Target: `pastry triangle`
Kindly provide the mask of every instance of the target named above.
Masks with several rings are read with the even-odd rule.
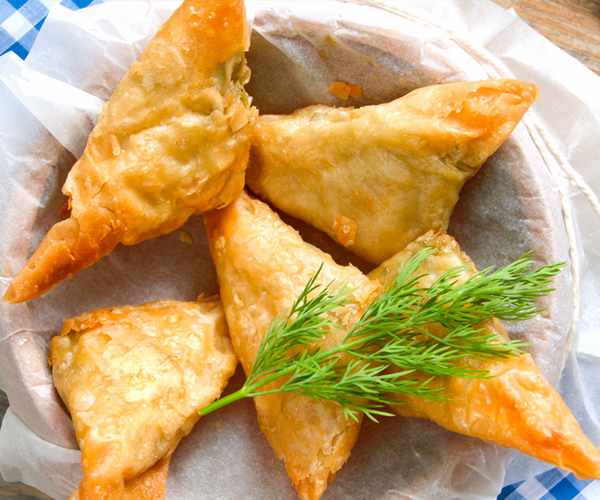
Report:
[[[452,431],[476,437],[501,446],[513,448],[536,458],[573,472],[581,479],[600,478],[600,453],[583,433],[578,423],[560,396],[545,378],[528,353],[505,360],[493,361],[469,361],[475,367],[489,371],[491,378],[467,379],[452,377],[435,377],[432,386],[442,388],[452,401],[429,401],[416,397],[402,397],[407,406],[393,406],[394,411],[401,416],[428,418]],[[437,233],[430,231],[409,245],[402,251],[371,272],[369,276],[384,284],[390,282],[396,277],[398,267],[409,260],[411,256],[426,247],[435,248],[435,253],[426,259],[417,273],[428,273],[419,283],[423,286],[429,286],[446,271],[458,266],[467,266],[462,277],[466,279],[477,272],[474,264],[453,238],[443,232]],[[487,333],[496,335],[500,338],[507,338],[506,331],[500,321],[494,320],[482,325]],[[423,381],[430,376],[421,373],[420,377]]]
[[[165,498],[167,474],[170,460],[170,456],[162,459],[145,471],[124,483],[123,487],[116,490],[108,488],[103,491],[104,498],[110,499],[117,498],[124,500],[160,500]],[[81,500],[90,496],[82,496],[81,488],[78,488],[69,498],[69,500]]]
[[[218,398],[238,365],[229,338],[222,303],[218,297],[194,302],[163,301],[141,305],[101,309],[66,320],[62,334],[52,339],[49,357],[55,386],[71,414],[78,442],[82,451],[83,481],[71,498],[85,500],[156,500],[164,498],[169,459],[182,437],[188,434],[199,418],[199,410]]]
[[[343,327],[327,333],[319,345],[330,347],[339,344],[351,326],[357,322],[360,315],[380,287],[355,268],[336,265],[329,255],[304,242],[295,230],[281,221],[267,205],[243,192],[239,198],[225,208],[204,214],[211,253],[215,262],[222,297],[234,349],[246,373],[251,371],[259,345],[271,321],[286,312],[301,293],[309,280],[323,264],[318,282],[325,285],[333,281],[340,284],[346,283],[353,289],[352,300],[348,305],[331,311],[331,319]],[[291,393],[283,393],[254,397],[261,428],[279,458],[284,460],[287,471],[303,500],[315,500],[319,498],[336,473],[347,460],[359,433],[360,423],[346,418],[340,404]]]
[[[124,77],[105,106],[97,124],[89,137],[84,153],[69,174],[62,191],[69,197],[69,218],[54,225],[27,264],[11,284],[4,297],[7,302],[21,302],[42,294],[110,252],[119,243],[130,245],[167,233],[183,225],[191,215],[225,205],[243,188],[250,144],[250,130],[256,115],[242,86],[250,76],[243,56],[250,43],[244,5],[241,0],[185,0],[150,42],[145,50]]]
[[[390,103],[359,108],[333,108],[321,105],[310,106],[286,116],[264,115],[259,117],[253,138],[250,163],[247,174],[247,184],[253,192],[279,209],[318,228],[370,263],[378,265],[430,229],[445,230],[463,184],[475,174],[484,162],[506,139],[538,95],[537,88],[532,84],[510,79],[490,79],[484,81],[443,84],[418,89]]]

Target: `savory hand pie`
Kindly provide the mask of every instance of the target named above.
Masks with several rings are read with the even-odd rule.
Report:
[[[191,215],[226,205],[243,188],[255,112],[243,87],[249,76],[244,54],[250,43],[244,4],[241,0],[186,0],[154,37],[114,91],[89,138],[83,155],[73,167],[63,188],[63,193],[69,197],[69,218],[54,225],[24,268],[14,280],[3,298],[12,303],[27,300],[40,295],[110,252],[119,243],[130,245],[167,233],[181,226]]]
[[[430,229],[445,230],[463,185],[510,134],[538,95],[537,88],[532,84],[510,79],[490,79],[484,81],[443,84],[418,89],[390,103],[359,108],[334,108],[318,105],[299,110],[287,116],[265,115],[259,117],[253,138],[247,184],[252,191],[279,209],[318,228],[370,263],[378,265]]]
[[[163,301],[136,306],[100,309],[67,320],[60,336],[52,338],[49,357],[54,383],[71,414],[78,442],[82,451],[83,480],[71,500],[158,500],[164,498],[169,459],[181,438],[188,434],[199,418],[199,410],[218,398],[238,364],[230,342],[222,304],[218,297],[194,302]]]
[[[268,206],[242,192],[239,198],[223,209],[204,214],[211,253],[215,261],[221,294],[234,349],[246,373],[250,373],[262,338],[273,319],[284,314],[298,297],[311,277],[323,266],[317,282],[325,285],[333,281],[340,284],[346,283],[353,289],[352,300],[348,305],[330,311],[330,318],[343,327],[327,333],[318,345],[329,347],[339,344],[351,326],[357,322],[361,313],[375,295],[380,286],[352,267],[338,266],[327,254],[304,242],[295,230],[281,221]],[[360,423],[346,418],[340,404],[291,393],[282,393],[255,397],[255,403],[261,428],[279,458],[284,460],[287,471],[303,500],[314,500],[320,498],[328,483],[347,460],[359,433]]]
[[[452,377],[435,377],[431,385],[442,389],[451,397],[450,401],[430,401],[417,397],[402,397],[407,406],[394,406],[394,412],[403,416],[428,418],[450,430],[479,438],[501,446],[514,448],[539,459],[571,471],[583,479],[600,478],[600,453],[583,433],[579,425],[560,396],[544,377],[528,353],[517,357],[496,361],[469,361],[474,367],[489,371],[491,378],[467,379]],[[426,247],[435,248],[435,253],[426,259],[417,273],[428,273],[419,281],[422,286],[429,286],[446,271],[458,266],[467,266],[461,277],[465,280],[477,272],[472,260],[461,251],[456,241],[447,234],[430,231],[370,273],[370,277],[384,284],[394,280],[399,266],[408,261],[413,254]],[[484,323],[485,333],[507,338],[506,330],[497,319]],[[421,372],[420,377],[423,381],[430,377]],[[437,335],[443,333],[438,326]]]

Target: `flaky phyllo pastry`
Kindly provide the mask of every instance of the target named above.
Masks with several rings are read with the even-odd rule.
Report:
[[[169,460],[180,439],[188,434],[199,418],[199,410],[219,397],[237,364],[229,338],[221,300],[217,297],[193,302],[163,301],[137,306],[101,309],[67,320],[60,336],[52,338],[49,357],[55,386],[71,414],[78,442],[82,451],[83,480],[71,499],[106,500],[157,500],[164,497]]]
[[[255,116],[243,87],[249,76],[244,54],[249,45],[249,34],[243,2],[234,0],[186,0],[159,31],[122,80],[105,106],[97,124],[89,138],[83,155],[73,167],[63,188],[68,198],[69,218],[54,225],[24,268],[11,284],[4,297],[7,302],[19,302],[40,295],[110,252],[119,243],[130,245],[167,233],[181,226],[192,215],[228,204],[243,187],[250,143],[250,132]]]
[[[339,344],[351,326],[357,322],[361,313],[380,287],[353,267],[338,266],[327,254],[304,242],[295,230],[282,222],[268,206],[242,192],[239,198],[223,209],[207,213],[204,217],[211,250],[215,263],[223,302],[234,349],[246,373],[250,373],[261,341],[271,321],[286,311],[301,293],[310,277],[324,264],[317,282],[324,284],[331,282],[346,283],[354,289],[350,304],[330,312],[332,320],[344,327],[325,334],[319,345],[329,347]],[[342,408],[339,404],[292,393],[281,393],[254,397],[261,428],[279,458],[284,460],[287,471],[303,500],[315,500],[319,498],[331,480],[346,461],[359,433],[360,422],[345,418]]]
[[[255,131],[247,180],[251,190],[283,211],[320,229],[367,261],[377,265],[403,248],[410,242],[430,229],[446,229],[463,184],[475,174],[484,162],[502,144],[537,97],[537,88],[531,84],[511,79],[491,79],[487,81],[444,84],[418,89],[390,103],[360,108],[334,108],[318,105],[299,110],[288,116],[264,115],[259,118]]]
[[[446,402],[427,400],[414,396],[402,396],[406,406],[395,406],[394,410],[398,415],[431,419],[449,430],[476,437],[501,446],[513,448],[539,459],[571,471],[583,479],[600,478],[600,453],[583,433],[578,423],[560,396],[544,377],[529,354],[523,354],[517,357],[495,361],[468,361],[473,367],[489,371],[491,378],[468,379],[453,377],[435,377],[431,385],[442,389],[452,399]],[[425,275],[419,280],[422,286],[428,287],[445,272],[458,266],[465,267],[460,279],[465,280],[477,272],[474,263],[459,247],[457,242],[447,234],[430,231],[409,245],[402,251],[371,272],[369,276],[384,284],[394,280],[400,266],[421,249],[428,247],[435,249],[435,253],[427,258],[416,273]],[[481,325],[487,334],[508,338],[503,325],[496,319]],[[445,335],[442,327],[429,326],[437,336]],[[420,380],[427,380],[430,376],[420,372]]]

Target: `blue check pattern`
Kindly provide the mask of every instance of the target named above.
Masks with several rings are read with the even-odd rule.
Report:
[[[11,50],[23,59],[27,56],[44,21],[50,9],[56,4],[60,4],[72,10],[77,10],[102,1],[103,0],[0,0],[0,55]],[[557,469],[552,469],[544,473],[526,481],[504,487],[497,500],[600,500],[600,481],[580,481],[573,474]]]
[[[81,9],[99,0],[0,0],[0,55],[11,50],[23,59],[27,56],[44,21],[51,7],[58,3],[73,10]]]
[[[568,473],[559,469],[552,469],[531,479],[504,487],[497,500],[593,500],[600,499],[600,481],[583,481],[576,478],[572,473]]]

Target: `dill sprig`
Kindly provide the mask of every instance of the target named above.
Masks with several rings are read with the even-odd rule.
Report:
[[[340,326],[327,317],[327,313],[350,302],[352,289],[332,282],[324,286],[317,282],[321,268],[308,282],[289,310],[272,321],[261,343],[251,372],[242,388],[199,411],[203,416],[238,399],[282,392],[290,392],[339,403],[347,418],[358,419],[361,412],[373,420],[392,414],[385,410],[386,405],[405,404],[397,397],[400,393],[435,400],[448,399],[440,388],[428,387],[434,376],[476,378],[489,376],[488,371],[475,368],[464,359],[497,360],[521,354],[524,343],[484,333],[483,323],[494,318],[507,321],[520,321],[530,319],[540,312],[535,301],[553,290],[550,286],[552,277],[559,273],[564,264],[548,265],[533,271],[531,253],[500,269],[489,268],[463,280],[465,267],[454,268],[445,273],[430,287],[420,287],[419,267],[434,250],[424,249],[411,258],[407,264],[399,268],[397,277],[388,287],[383,287],[339,345],[325,350],[315,345],[324,335]],[[411,380],[408,376],[418,370],[430,376],[425,380]],[[434,335],[430,325],[441,325],[445,335]]]

